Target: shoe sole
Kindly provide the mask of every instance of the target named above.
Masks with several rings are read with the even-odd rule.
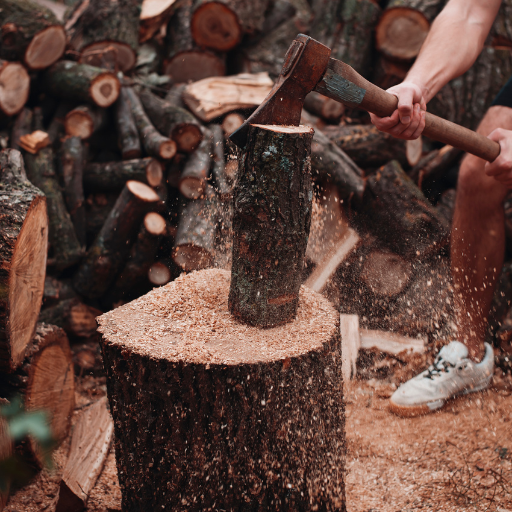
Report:
[[[401,417],[408,418],[426,415],[441,410],[447,403],[451,399],[439,400],[434,402],[430,402],[431,406],[427,403],[419,405],[407,406],[397,404],[391,400],[389,400],[389,410],[393,413]],[[481,391],[487,389],[490,384],[492,376],[490,378],[485,380],[476,387],[465,389],[456,395],[452,397],[454,399],[458,397]]]

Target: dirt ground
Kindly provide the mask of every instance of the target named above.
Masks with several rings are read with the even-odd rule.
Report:
[[[483,511],[512,512],[512,376],[501,376],[498,369],[493,389],[453,401],[440,412],[429,416],[411,419],[398,418],[387,410],[387,399],[396,387],[392,382],[374,379],[352,381],[346,392],[347,477],[346,482],[348,512],[405,512],[418,510],[441,511]],[[69,439],[54,453],[55,469],[42,471],[32,482],[12,495],[5,512],[22,512],[53,511],[58,490],[59,476],[66,459]],[[86,511],[91,512],[112,512],[121,510],[121,496],[116,473],[114,452],[111,451],[102,474],[91,494]],[[106,393],[104,377],[85,376],[77,379],[75,420],[83,409]]]

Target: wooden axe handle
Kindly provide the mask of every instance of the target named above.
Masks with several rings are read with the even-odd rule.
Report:
[[[383,90],[362,77],[348,65],[338,60],[331,58],[323,78],[317,85],[315,90],[331,98],[341,102],[351,107],[361,108],[382,117],[390,116],[396,110],[398,101],[397,97]],[[426,114],[424,134],[433,139],[463,150],[467,152],[491,162],[500,154],[499,144],[475,132],[427,112]]]

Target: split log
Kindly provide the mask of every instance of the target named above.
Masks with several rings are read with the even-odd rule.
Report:
[[[83,105],[75,108],[67,113],[64,122],[65,131],[67,135],[79,137],[82,139],[87,139],[91,137],[91,135],[105,125],[106,121],[106,111],[102,108],[95,108]]]
[[[83,248],[86,244],[86,223],[83,184],[83,179],[85,160],[85,151],[80,137],[67,137],[62,140],[58,167],[60,176],[64,185],[63,192],[67,208],[71,218],[78,241]]]
[[[359,166],[364,169],[379,167],[386,164],[391,160],[396,160],[402,165],[407,165],[406,146],[406,141],[395,138],[390,135],[380,131],[374,125],[346,125],[344,126],[331,126],[323,128],[325,135],[335,144],[340,148]]]
[[[84,172],[84,187],[89,190],[99,192],[120,191],[128,181],[133,180],[141,182],[153,187],[157,187],[162,183],[163,173],[163,168],[161,163],[153,157],[147,157],[142,159],[127,160],[119,162],[99,163],[91,163],[86,166]]]
[[[376,28],[376,48],[389,58],[405,61],[413,60],[417,55],[429,31],[431,23],[443,7],[445,0],[390,0],[379,21]]]
[[[382,352],[396,355],[404,352],[410,352],[422,354],[426,351],[427,337],[417,338],[405,337],[392,332],[362,329],[360,333],[361,340],[360,347],[367,350],[373,349],[377,349]]]
[[[110,449],[114,428],[112,419],[107,407],[107,398],[102,398],[83,412],[74,427],[69,454],[62,476],[55,512],[76,512],[85,508],[89,494],[101,472]]]
[[[131,249],[128,260],[124,268],[120,273],[108,294],[108,299],[112,304],[122,299],[125,303],[130,297],[131,290],[139,291],[147,281],[148,272],[154,261],[158,248],[161,237],[166,234],[166,221],[162,216],[154,212],[149,212],[145,217],[142,227],[134,244]]]
[[[1,32],[0,49],[0,58],[15,61],[23,61],[30,70],[40,70],[50,66],[60,59],[64,52],[66,44],[66,34],[64,28],[50,10],[29,0],[0,0],[0,28]]]
[[[429,103],[428,110],[432,113],[463,126],[475,130],[495,97],[506,82],[512,73],[512,58],[509,49],[497,49],[490,47],[485,47],[472,67],[464,74],[445,85]]]
[[[138,131],[144,149],[148,155],[167,160],[173,158],[177,150],[177,146],[175,142],[159,133],[151,123],[142,106],[140,99],[131,87],[126,87],[125,92],[127,98],[130,104],[134,121]]]
[[[80,62],[96,66],[102,66],[102,54],[110,48],[114,50],[114,64],[120,71],[125,72],[133,68],[136,61],[136,53],[139,41],[140,0],[121,0],[114,2],[105,2],[101,0],[81,0],[75,4],[68,14],[65,26],[68,35],[71,48],[80,54]]]
[[[363,200],[363,217],[366,228],[398,254],[409,259],[436,254],[446,245],[448,238],[448,228],[444,220],[407,175],[403,171],[398,162],[392,161],[367,178],[365,192]]]
[[[244,34],[254,34],[260,32],[264,23],[264,16],[269,0],[256,0],[249,2],[242,0],[195,0],[190,23],[190,28],[192,36],[199,47],[204,47],[223,52],[231,50],[239,44]]]
[[[153,94],[148,89],[143,88],[140,94],[140,99],[146,113],[151,121],[158,131],[176,142],[178,151],[189,153],[193,152],[199,145],[203,138],[201,126],[195,117],[185,109],[175,106],[169,102],[161,99]]]
[[[26,135],[32,131],[33,114],[31,110],[27,108],[23,108],[14,121],[10,139],[10,147],[19,151],[21,148],[19,144],[20,138]]]
[[[140,17],[139,40],[141,44],[153,38],[160,29],[161,27],[166,25],[176,8],[176,0],[143,0],[142,3]]]
[[[45,76],[46,87],[51,94],[57,97],[82,102],[91,102],[101,107],[105,108],[111,105],[117,100],[120,90],[120,84],[118,79],[115,75],[100,68],[84,64],[63,60],[54,65],[46,71]]]
[[[235,321],[228,312],[229,272],[213,269],[187,274],[137,300],[99,318],[109,398],[114,421],[116,455],[125,511],[154,510],[266,510],[344,510],[345,443],[339,324],[339,315],[325,298],[302,288],[297,318],[292,322],[271,330],[253,328]]]
[[[122,156],[123,160],[129,160],[141,157],[141,148],[139,134],[133,117],[130,103],[128,99],[125,85],[121,88],[119,97],[115,105],[115,113],[116,125],[118,136],[118,143]]]
[[[27,171],[27,175],[30,181],[45,193],[47,201],[49,226],[49,240],[52,257],[52,263],[57,269],[61,270],[71,266],[78,262],[82,255],[82,250],[75,231],[70,215],[67,210],[61,189],[57,179],[54,162],[54,154],[51,146],[41,150],[37,155],[25,154],[25,160]]]
[[[144,184],[136,181],[127,182],[101,230],[75,275],[73,282],[75,288],[82,296],[90,298],[99,298],[106,292],[127,260],[130,248],[136,236],[143,218],[149,207],[159,201],[159,197],[151,188]]]
[[[272,125],[251,125],[249,131],[248,141],[240,164],[238,179],[234,192],[233,246],[232,276],[229,300],[229,309],[234,316],[244,322],[262,327],[270,327],[291,321],[297,315],[298,297],[311,218],[312,189],[310,156],[313,131],[310,127],[288,127]],[[278,169],[287,169],[279,174]],[[270,223],[273,229],[269,230]]]
[[[358,352],[361,345],[361,340],[359,326],[359,317],[356,315],[348,315],[340,314],[340,328],[342,348],[342,367],[343,379],[345,386],[353,378],[356,376],[357,370],[356,361],[357,363]]]
[[[38,324],[33,338],[28,346],[23,363],[13,374],[3,374],[0,380],[0,393],[4,396],[20,395],[24,407],[28,410],[43,410],[48,413],[50,420],[50,429],[55,440],[60,443],[68,434],[74,407],[74,375],[72,357],[68,339],[64,331],[56,326],[42,324]],[[50,454],[44,453],[34,438],[30,437],[23,445],[23,449],[28,460],[41,468],[44,464],[44,459]]]
[[[88,338],[94,335],[97,327],[95,318],[103,313],[98,309],[88,306],[75,297],[70,299],[61,300],[57,305],[43,309],[39,316],[39,322],[54,325],[63,328],[67,335],[73,338]]]
[[[423,152],[423,140],[421,134],[419,137],[413,140],[406,140],[406,157],[407,161],[410,166],[414,166],[418,164],[422,156]]]
[[[304,103],[304,108],[313,114],[322,118],[322,119],[331,123],[338,123],[343,115],[345,109],[343,104],[339,102],[315,92],[314,90],[306,96]]]
[[[25,350],[33,335],[42,300],[46,265],[48,233],[48,221],[46,211],[46,200],[42,192],[27,180],[21,154],[17,150],[7,149],[0,152],[0,216],[1,220],[0,237],[0,286],[3,291],[0,301],[0,367],[3,372],[14,371],[21,363],[25,355]]]
[[[338,187],[340,200],[350,200],[359,205],[363,195],[365,184],[362,171],[347,154],[333,143],[319,130],[315,130],[311,147],[311,164],[313,175],[325,181],[333,183]]]
[[[226,115],[223,120],[221,125],[224,132],[227,137],[228,137],[242,125],[245,121],[245,117],[239,113],[234,112]]]
[[[188,85],[183,92],[183,99],[189,109],[202,121],[209,122],[219,116],[235,110],[257,107],[261,104],[274,85],[267,73],[243,74],[226,77],[216,77],[204,79]]]
[[[162,286],[168,283],[172,279],[172,274],[170,268],[165,264],[159,261],[157,261],[151,265],[148,271],[148,280],[155,286]]]
[[[196,44],[193,39],[190,25],[193,0],[187,0],[181,2],[178,8],[172,17],[167,29],[164,66],[163,73],[171,77],[174,83],[184,83],[193,82],[213,76],[224,76],[226,72],[225,56],[206,49]]]
[[[51,144],[49,136],[46,132],[39,130],[34,131],[34,132],[24,135],[19,138],[19,146],[26,151],[32,154],[35,154],[39,152],[39,150],[44,148]]]
[[[204,137],[198,148],[191,154],[185,164],[180,178],[179,189],[183,196],[189,199],[196,199],[202,196],[206,189],[206,185],[212,161],[212,139],[211,132],[204,128]]]
[[[8,116],[14,115],[22,110],[28,99],[30,84],[30,79],[28,74],[23,66],[16,62],[9,62],[4,60],[0,60],[0,83],[3,85],[0,89],[0,112]]]
[[[187,272],[212,267],[215,259],[215,239],[217,227],[217,219],[218,197],[209,186],[203,198],[191,201],[183,208],[181,212],[172,255],[174,262]]]
[[[226,173],[226,166],[224,148],[224,138],[223,127],[216,124],[212,124],[208,127],[212,135],[212,172],[215,182],[215,188],[218,193],[221,200],[226,200],[231,197],[234,184],[234,180]]]

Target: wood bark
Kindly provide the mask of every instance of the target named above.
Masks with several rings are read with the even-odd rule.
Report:
[[[54,161],[54,154],[51,146],[41,150],[37,155],[25,154],[25,161],[27,168],[27,175],[31,182],[42,190],[46,194],[49,223],[49,239],[52,263],[57,269],[61,270],[71,266],[78,262],[82,255],[82,250],[75,231],[70,215],[67,210],[62,192],[56,176]]]
[[[389,58],[405,61],[410,61],[416,57],[429,31],[431,22],[444,6],[444,0],[391,0],[387,5],[376,27],[376,48]]]
[[[115,426],[115,444],[124,511],[131,512],[165,508],[175,510],[302,510],[345,511],[343,478],[345,453],[343,391],[338,314],[325,299],[305,289],[301,295],[301,311],[308,312],[292,323],[270,331],[249,328],[234,321],[227,310],[229,273],[219,270],[207,270],[190,274],[150,293],[135,304],[122,306],[99,319],[107,378],[108,393]],[[177,296],[182,302],[180,320],[193,323],[201,330],[198,338],[179,334],[173,311]],[[170,310],[160,310],[158,305],[170,304]],[[148,345],[146,332],[155,339]],[[193,298],[199,295],[203,299],[199,305]],[[209,346],[209,357],[203,350]]]
[[[189,202],[181,212],[172,255],[174,262],[187,272],[212,267],[215,259],[215,239],[217,228],[218,212],[218,196],[209,186],[203,197]]]
[[[338,123],[343,115],[345,108],[343,104],[329,98],[313,91],[306,96],[304,103],[304,108],[313,114],[322,118],[322,119],[331,123]]]
[[[13,374],[3,374],[0,379],[0,393],[4,396],[11,396],[16,393],[20,395],[24,406],[28,410],[44,410],[49,414],[51,431],[56,441],[61,442],[68,434],[74,407],[74,375],[72,357],[68,339],[63,330],[55,326],[43,324],[38,324],[34,335],[28,347],[22,364]],[[33,438],[29,438],[23,445],[27,459],[39,467],[43,466],[44,457],[50,455],[43,452],[41,448]]]
[[[55,144],[59,139],[65,135],[64,124],[66,114],[71,110],[72,106],[69,101],[61,101],[57,107],[55,111],[52,119],[48,127],[47,132],[52,143]]]
[[[396,161],[392,161],[367,178],[365,194],[363,201],[364,222],[367,228],[371,232],[395,252],[408,259],[436,254],[446,245],[448,238],[448,228],[444,220],[407,175]]]
[[[64,52],[66,44],[66,34],[64,28],[52,12],[48,9],[29,0],[0,0],[0,58],[16,61],[22,61],[30,70],[40,70],[50,66],[60,59]]]
[[[140,0],[105,1],[101,0],[83,0],[76,3],[68,15],[65,26],[67,31],[71,48],[80,53],[80,62],[102,67],[102,53],[110,48],[114,48],[114,65],[122,72],[129,71],[135,64],[139,38]]]
[[[118,79],[114,74],[97,67],[91,66],[87,64],[80,64],[75,62],[63,60],[57,63],[47,70],[45,76],[46,88],[54,96],[75,101],[83,102],[91,102],[101,107],[105,108],[112,105],[118,98],[120,90],[120,84]]]
[[[193,37],[198,46],[213,49],[219,51],[229,51],[236,47],[241,41],[243,34],[256,34],[262,29],[264,21],[264,15],[269,3],[268,0],[256,0],[249,2],[242,0],[194,0],[190,29]]]
[[[387,163],[391,160],[396,160],[402,165],[407,165],[406,144],[404,140],[395,138],[390,135],[380,131],[374,125],[348,125],[344,126],[330,126],[324,128],[324,132],[327,137],[347,154],[359,166],[364,169],[379,167]]]
[[[68,459],[63,472],[55,512],[74,512],[85,509],[89,494],[102,470],[110,449],[114,427],[112,419],[107,407],[107,398],[102,398],[83,412],[74,427]]]
[[[376,60],[374,68],[373,76],[371,81],[380,88],[386,90],[404,81],[410,66],[408,63],[396,62],[389,59],[382,55]]]
[[[58,159],[59,165],[59,173],[64,185],[63,189],[63,193],[67,208],[71,218],[77,238],[81,246],[85,248],[86,242],[86,223],[83,184],[83,179],[85,160],[85,152],[84,147],[80,138],[71,136],[62,140],[60,154]]]
[[[238,179],[234,192],[233,245],[232,277],[229,301],[229,308],[232,314],[243,322],[262,327],[269,327],[291,321],[296,315],[301,277],[310,225],[312,192],[310,155],[313,130],[307,127],[288,127],[253,125],[250,129],[247,144],[240,163]]]
[[[80,137],[82,139],[87,139],[91,137],[93,133],[100,129],[106,124],[107,116],[105,109],[101,108],[95,108],[84,105],[81,105],[69,111],[66,115],[64,122],[65,131],[67,135]]]
[[[144,150],[148,155],[168,160],[173,158],[177,150],[177,146],[175,142],[159,133],[150,121],[142,106],[140,99],[132,88],[127,87],[125,91],[126,95],[131,107],[132,113]]]
[[[99,192],[120,191],[128,181],[133,180],[142,182],[152,187],[157,187],[162,183],[163,173],[162,164],[154,158],[150,157],[140,159],[128,160],[119,162],[99,163],[91,163],[86,166],[84,172],[84,184],[85,188],[91,191]]]
[[[12,131],[11,129],[10,146],[11,148],[19,151],[21,148],[19,144],[20,138],[25,135],[31,132],[32,128],[33,116],[32,109],[24,108],[17,116],[13,124]]]
[[[159,98],[144,87],[139,96],[145,111],[151,121],[158,131],[176,142],[178,151],[189,153],[193,152],[199,145],[203,138],[203,133],[200,124],[194,116],[188,111]]]
[[[158,195],[145,184],[134,181],[128,181],[125,186],[97,237],[75,275],[73,281],[75,289],[82,295],[89,298],[99,298],[106,292],[125,263],[131,246],[137,234],[141,222],[149,207],[159,201]]]
[[[142,2],[140,18],[139,41],[141,44],[152,39],[155,34],[159,31],[161,27],[167,25],[170,18],[176,9],[176,0],[143,0]]]
[[[190,24],[193,0],[182,1],[174,14],[168,26],[167,31],[163,72],[172,78],[174,83],[188,83],[214,76],[224,76],[226,71],[225,55],[208,50],[196,44],[192,36]]]
[[[42,310],[39,316],[39,321],[48,324],[55,325],[62,328],[70,338],[88,338],[94,335],[97,327],[95,318],[102,312],[85,304],[77,298],[72,298],[59,301],[57,305],[46,308]]]
[[[86,207],[86,224],[87,246],[89,247],[93,243],[101,229],[105,223],[120,193],[116,192],[114,193],[94,193],[87,196],[85,201]]]
[[[17,150],[7,149],[0,152],[0,216],[2,220],[0,231],[0,287],[2,291],[0,298],[0,367],[3,372],[14,371],[21,363],[25,355],[25,350],[33,335],[43,296],[48,236],[48,221],[46,211],[46,200],[43,193],[29,182],[26,175],[21,154]]]
[[[446,223],[451,226],[455,207],[456,190],[452,188],[445,191],[441,196],[436,206],[437,211],[446,219]]]
[[[202,196],[205,191],[211,165],[212,165],[212,138],[211,133],[208,129],[204,129],[204,137],[198,148],[191,154],[185,164],[180,178],[179,189],[183,196],[189,199],[196,199]]]
[[[212,172],[215,182],[215,188],[221,200],[226,200],[231,197],[234,185],[234,181],[226,172],[226,165],[224,147],[224,136],[223,127],[217,124],[212,124],[208,126],[212,136]]]
[[[55,277],[47,275],[44,283],[43,306],[47,307],[56,305],[61,301],[77,297],[76,293],[73,289],[69,280],[70,279],[59,279]]]
[[[125,86],[122,86],[119,97],[115,105],[115,117],[118,136],[118,145],[122,155],[123,160],[128,160],[140,158],[141,154],[141,146],[138,131],[132,113],[130,103],[127,96]]]
[[[11,438],[7,422],[2,416],[0,419],[0,460],[5,460],[12,456],[13,450],[12,438]],[[4,510],[8,500],[11,485],[10,478],[6,471],[2,471],[2,476],[3,484],[0,488],[0,512]],[[2,398],[2,405],[6,405],[8,401]]]
[[[431,113],[468,128],[475,130],[495,97],[512,73],[512,58],[508,49],[495,49],[491,47],[485,47],[471,68],[464,75],[446,84],[428,104],[428,109]]]
[[[0,83],[3,85],[0,89],[0,111],[8,116],[14,115],[22,110],[28,99],[30,83],[30,78],[24,67],[19,63],[0,60]]]

